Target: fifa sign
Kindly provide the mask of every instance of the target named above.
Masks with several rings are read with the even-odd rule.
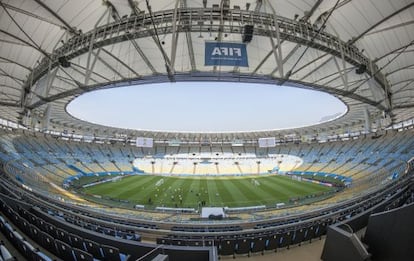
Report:
[[[233,66],[248,67],[248,60],[247,55],[246,44],[239,43],[217,42],[205,42],[205,66]]]
[[[214,48],[211,54],[213,56],[224,56],[231,57],[236,56],[241,57],[241,48],[225,47],[214,47]]]

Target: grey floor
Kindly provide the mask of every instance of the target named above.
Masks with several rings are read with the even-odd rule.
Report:
[[[325,237],[323,237],[322,240],[315,240],[310,243],[304,243],[300,246],[292,246],[289,250],[287,249],[278,250],[278,252],[267,252],[263,254],[265,255],[257,254],[251,255],[250,257],[238,255],[235,259],[231,256],[220,257],[222,258],[219,260],[242,260],[249,261],[247,260],[262,261],[278,260],[289,261],[303,260],[310,261],[320,261],[320,259],[325,240]]]

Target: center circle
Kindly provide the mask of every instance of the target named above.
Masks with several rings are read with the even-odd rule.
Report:
[[[82,120],[106,126],[139,130],[185,132],[228,132],[278,130],[309,126],[335,119],[346,113],[347,107],[341,100],[327,93],[306,89],[266,84],[213,82],[179,82],[175,83],[167,83],[140,85],[92,91],[84,94],[76,98],[68,104],[67,111],[73,116]]]

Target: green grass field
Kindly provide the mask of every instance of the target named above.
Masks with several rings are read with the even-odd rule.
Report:
[[[141,175],[137,176],[128,176],[119,181],[105,183],[82,189],[86,194],[96,195],[117,200],[126,200],[131,203],[138,204],[155,206],[176,207],[186,207],[197,208],[201,202],[205,201],[205,206],[222,206],[235,207],[265,205],[274,205],[277,203],[288,202],[292,199],[302,198],[308,196],[322,194],[326,192],[332,191],[332,188],[307,182],[300,182],[285,176],[268,176],[260,177],[256,176],[242,177],[238,176],[224,177],[167,177],[147,175]]]

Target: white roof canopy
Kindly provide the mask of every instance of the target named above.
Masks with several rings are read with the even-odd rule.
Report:
[[[146,1],[114,0],[0,0],[0,118],[33,127],[75,131],[79,133],[121,134],[167,138],[209,136],[219,138],[247,138],[292,133],[309,134],[321,132],[342,132],[362,129],[368,117],[374,127],[411,120],[414,115],[414,79],[412,72],[414,68],[414,2],[407,0],[390,1],[386,0],[260,0],[254,1],[204,0],[148,1],[149,9]],[[251,133],[173,133],[126,130],[102,126],[76,119],[66,112],[67,103],[83,93],[97,89],[167,81],[240,81],[279,84],[325,91],[338,97],[348,105],[348,112],[342,117],[330,122],[300,129]],[[205,41],[242,43],[248,26],[253,26],[252,40],[246,43],[248,66],[205,66]]]

